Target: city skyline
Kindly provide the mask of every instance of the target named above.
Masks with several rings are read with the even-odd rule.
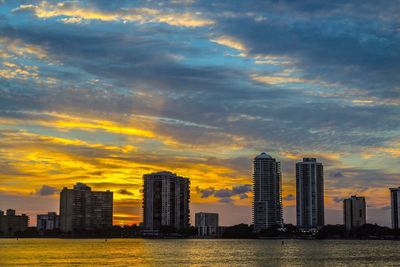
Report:
[[[378,3],[373,1],[351,2],[244,1],[237,3],[225,1],[180,0],[139,2],[94,0],[84,1],[0,1],[0,210],[12,208],[31,217],[31,224],[35,225],[36,215],[58,210],[58,195],[64,186],[72,187],[78,181],[89,185],[96,191],[110,190],[114,192],[114,223],[119,224],[141,223],[142,175],[164,170],[191,177],[191,218],[198,211],[220,213],[220,225],[251,223],[252,181],[252,159],[263,150],[281,162],[283,215],[285,222],[296,224],[296,177],[295,164],[304,157],[316,158],[324,164],[325,206],[325,224],[343,223],[342,200],[356,194],[368,197],[368,222],[390,226],[390,189],[400,185],[400,115],[399,74],[400,64],[399,5],[394,2]]]
[[[285,224],[292,224],[303,230],[319,229],[325,225],[325,210],[323,200],[324,193],[323,176],[323,165],[314,158],[305,158],[300,162],[296,162],[296,223],[285,222],[283,218],[281,168],[280,162],[263,152],[253,159],[253,184],[251,188],[254,195],[252,206],[252,223],[256,233],[269,228],[281,227]],[[219,214],[190,209],[190,178],[178,176],[174,173],[167,170],[143,175],[142,206],[142,220],[138,224],[143,224],[144,230],[151,234],[157,233],[161,226],[168,226],[177,229],[185,229],[192,225],[197,224],[199,214]],[[41,223],[29,221],[39,228],[46,227],[53,229],[60,228],[64,233],[82,229],[88,230],[116,225],[113,210],[114,203],[112,191],[92,191],[91,187],[78,181],[71,190],[65,187],[60,191],[59,204],[59,214],[51,210],[45,214],[36,214],[37,219],[41,218]],[[343,199],[342,220],[348,232],[354,225],[354,229],[367,222],[367,207],[364,196],[353,196]],[[397,194],[400,190],[399,188],[388,188],[390,192],[391,211],[390,218],[392,228],[398,228],[398,199]],[[7,213],[12,210],[15,214],[14,209],[7,208]],[[155,212],[154,207],[160,207]]]
[[[269,155],[264,152],[255,157],[253,163],[253,184],[250,188],[251,192],[266,186],[266,184],[262,185],[258,183],[265,183],[260,180],[277,179],[278,183],[276,189],[276,193],[269,192],[265,192],[261,193],[261,196],[267,197],[268,194],[273,194],[268,198],[276,198],[281,200],[282,196],[281,198],[283,184],[281,183],[280,162],[277,161]],[[314,215],[309,214],[310,218],[312,218],[315,216],[315,225],[305,225],[299,224],[299,218],[294,218],[294,221],[285,221],[283,214],[287,213],[283,207],[279,204],[272,207],[267,208],[262,212],[268,212],[271,208],[280,210],[278,213],[282,214],[282,223],[289,224],[297,225],[297,227],[306,229],[319,228],[324,225],[329,224],[341,224],[345,219],[345,212],[342,205],[342,218],[337,217],[336,216],[335,221],[342,219],[342,222],[329,223],[325,223],[325,211],[323,203],[322,206],[322,215]],[[310,175],[309,165],[315,164],[321,166],[319,170],[316,166],[315,173],[318,178],[314,178],[315,182],[322,177],[322,185],[316,185],[317,187],[321,186],[322,190],[322,195],[324,195],[323,175],[322,162],[317,162],[315,158],[306,157],[302,159],[303,161],[296,162],[296,184],[298,179],[304,175],[306,176]],[[145,180],[150,179],[145,177],[156,177],[162,178],[171,177],[167,179],[190,179],[178,176],[174,173],[165,170],[157,172],[143,175],[143,182],[142,186],[143,188],[142,194],[145,192],[146,184]],[[60,191],[58,209],[60,215],[61,213],[62,201],[63,197],[66,193],[62,192],[72,191],[71,192],[77,189],[84,193],[87,191],[91,194],[91,187],[87,186],[87,185],[80,182],[75,182],[72,189],[67,189],[67,187],[63,187],[63,190]],[[190,209],[189,220],[189,224],[194,225],[195,214],[205,212],[209,212],[207,211],[194,209]],[[254,224],[254,215],[256,212],[256,207],[252,205],[249,206],[251,214],[251,218],[250,222],[242,221],[238,223]],[[390,206],[388,211],[391,211],[389,215],[391,217],[385,217],[383,221],[390,220],[391,224],[383,224],[383,226],[393,226],[393,210]],[[29,220],[29,225],[34,227],[37,223],[35,218],[37,214],[33,214],[28,211],[27,216],[32,215],[32,219]],[[393,206],[393,192],[399,191],[398,188],[388,188],[390,191],[390,197],[389,201]],[[116,215],[112,211],[114,205],[114,201],[112,201],[111,208],[111,213],[113,218],[112,225],[118,225],[115,219]],[[257,232],[261,229],[266,229],[275,225],[277,226],[281,225],[279,223],[275,224],[264,222],[267,227],[254,230]],[[304,209],[303,205],[303,201],[295,204],[295,211]],[[108,190],[105,192],[93,192],[100,194],[111,194],[111,196],[115,193]],[[356,196],[347,197],[342,199],[342,203],[345,203],[348,199],[352,199]],[[140,217],[143,218],[139,221],[130,224],[139,224],[144,223],[144,217]],[[43,211],[49,214],[54,213],[56,214],[58,212],[50,211]],[[317,194],[316,190],[314,193],[317,198],[319,198],[320,190]],[[142,195],[142,200],[145,204],[145,199],[144,195]],[[268,170],[264,170],[264,168],[269,166]],[[271,177],[272,173],[275,173],[275,176]],[[144,215],[144,209],[140,212]],[[304,174],[299,174],[299,171],[303,173]],[[300,167],[304,165],[308,167]],[[253,199],[252,203],[256,203]],[[263,170],[260,173],[260,168]],[[321,219],[316,219],[322,217],[322,222]],[[14,206],[10,208],[15,209]],[[266,163],[268,166],[264,166]],[[306,179],[312,179],[311,177]],[[295,199],[297,195],[297,191],[295,197]],[[8,206],[7,210],[10,209]],[[272,168],[272,163],[274,167]],[[368,215],[366,218],[368,219]],[[190,194],[190,188],[189,191]]]

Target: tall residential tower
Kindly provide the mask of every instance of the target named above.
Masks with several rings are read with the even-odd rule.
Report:
[[[189,216],[190,212],[189,208],[190,192],[190,183],[189,178],[180,177],[173,173],[165,171],[156,173],[148,174],[143,175],[143,211],[144,229],[149,233],[157,233],[162,226],[169,226],[178,229],[189,228]]]
[[[280,162],[277,161],[269,155],[265,153],[260,153],[254,160],[253,187],[254,192],[253,215],[254,231],[258,232],[261,230],[276,226],[280,227],[283,225],[282,212],[281,183],[281,177]]]
[[[316,158],[303,158],[303,161],[296,164],[296,204],[297,226],[303,229],[315,229],[324,226],[324,188],[323,167],[322,163],[317,162]]]
[[[399,230],[400,214],[400,209],[399,211],[400,205],[400,187],[396,188],[390,188],[391,196],[391,212],[392,228],[396,230]]]

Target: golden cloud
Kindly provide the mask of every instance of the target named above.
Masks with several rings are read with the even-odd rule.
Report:
[[[243,51],[247,50],[246,46],[241,42],[230,36],[224,35],[222,36],[220,36],[213,39],[211,39],[211,41],[221,45],[241,51]]]
[[[0,68],[0,77],[7,79],[11,79],[18,78],[16,79],[26,80],[30,78],[34,79],[38,79],[39,77],[38,67],[36,66],[30,66],[22,64],[17,64],[9,62],[5,61],[7,62],[3,62],[3,66],[1,67]]]
[[[108,12],[79,6],[77,3],[67,2],[55,4],[44,1],[37,5],[21,5],[17,8],[13,10],[14,12],[31,11],[39,18],[47,19],[48,18],[64,16],[68,18],[61,20],[65,23],[80,23],[85,20],[115,21],[145,23],[163,23],[174,26],[189,27],[202,27],[214,24],[213,20],[202,18],[199,13],[184,12],[180,13],[149,8],[126,8],[118,11]]]
[[[251,78],[256,81],[258,82],[275,85],[281,84],[294,83],[309,83],[311,82],[302,78],[297,77],[279,76],[265,76],[251,75]]]
[[[39,46],[26,43],[18,39],[13,39],[3,36],[1,37],[0,38],[0,46],[2,51],[0,55],[3,58],[8,58],[16,56],[21,57],[32,57],[32,56],[42,60],[43,59],[47,59],[49,58],[48,54],[46,50]]]

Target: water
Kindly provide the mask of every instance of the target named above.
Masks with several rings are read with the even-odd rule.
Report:
[[[283,246],[280,240],[229,240],[225,239],[205,240],[192,239],[188,240],[111,239],[107,241],[99,239],[76,240],[60,239],[0,239],[0,266],[154,266],[290,266],[400,266],[400,241],[384,241],[372,240],[368,241],[348,240],[286,240]]]

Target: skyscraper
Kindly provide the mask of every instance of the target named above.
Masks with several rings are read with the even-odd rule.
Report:
[[[350,231],[360,227],[366,224],[366,202],[364,197],[351,196],[351,198],[346,199],[345,198],[343,203],[344,205],[344,223],[346,230],[346,231]]]
[[[60,194],[60,229],[64,232],[72,232],[78,230],[90,230],[111,227],[113,218],[113,192],[108,191],[104,192],[100,191],[92,191],[90,187],[82,183],[77,183],[72,190],[65,187]]]
[[[391,212],[392,228],[396,230],[398,230],[399,229],[400,213],[399,209],[400,205],[400,187],[396,188],[390,188],[391,196]]]
[[[144,227],[147,232],[158,232],[162,226],[169,226],[178,229],[189,228],[189,217],[190,183],[189,178],[180,177],[173,173],[165,171],[149,174],[145,174],[143,177],[143,211]]]
[[[283,223],[282,214],[281,181],[281,177],[280,162],[277,161],[269,155],[263,152],[254,159],[253,188],[254,192],[253,213],[254,232],[258,232],[261,230],[276,226],[280,227]]]
[[[322,227],[324,224],[324,188],[323,167],[322,163],[317,162],[316,158],[303,158],[303,161],[296,164],[296,204],[297,226],[303,229],[312,229]]]

